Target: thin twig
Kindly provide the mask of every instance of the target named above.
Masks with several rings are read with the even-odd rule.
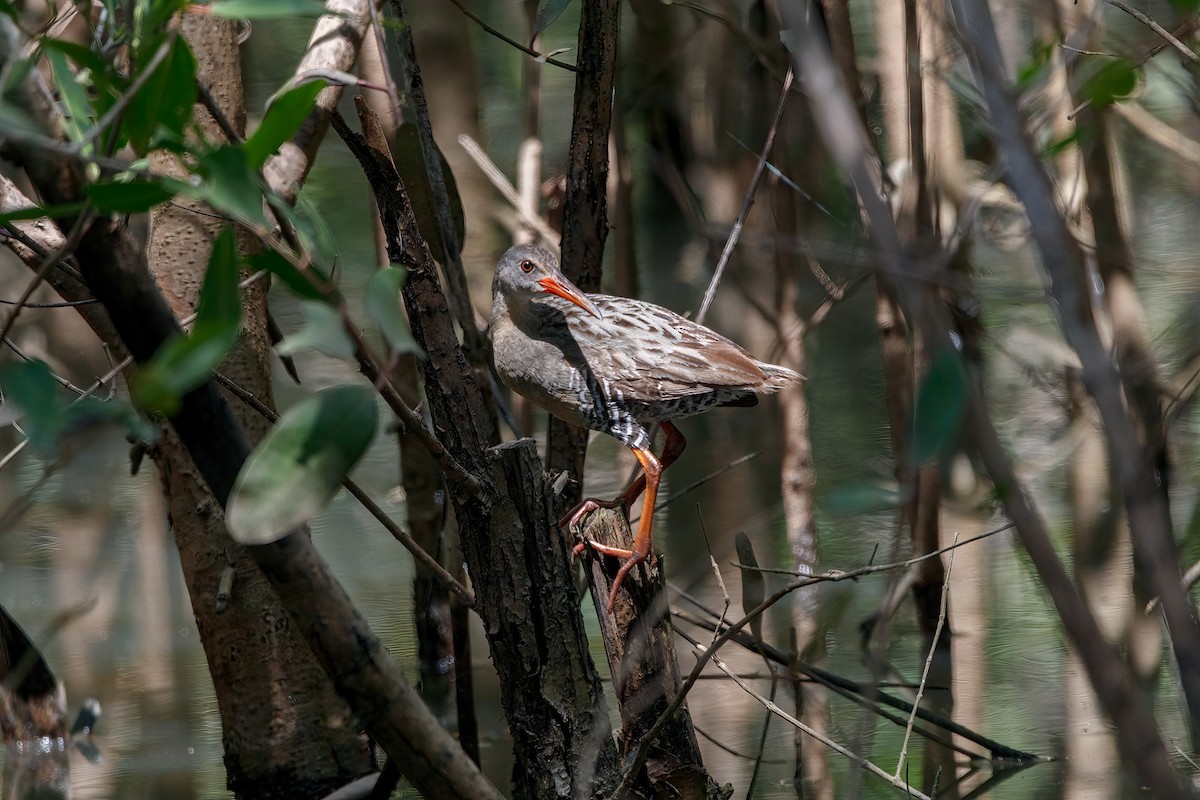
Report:
[[[379,523],[441,582],[444,586],[455,594],[469,607],[474,607],[475,598],[472,591],[458,581],[430,554],[423,548],[406,532],[355,482],[347,476],[341,483]],[[228,390],[249,407],[273,424],[278,420],[279,415],[260,400],[233,380],[219,372],[213,372],[213,379]]]
[[[891,785],[906,792],[906,796],[920,800],[930,800],[929,796],[916,789],[898,777],[890,775],[865,757],[859,755],[813,729],[785,711],[753,689],[732,670],[714,653],[710,658],[715,666],[731,678],[740,688],[774,714],[832,750],[846,757]],[[689,642],[702,656],[708,653],[711,648],[706,649],[684,631],[675,632]]]
[[[765,170],[766,162],[772,148],[776,134],[780,125],[788,96],[793,80],[793,73],[790,66],[785,76],[783,86],[774,116],[743,202],[742,207],[727,240],[696,318],[696,323],[702,323],[711,304],[723,273],[735,246],[750,209],[753,205],[757,187]]]
[[[537,61],[553,65],[571,72],[579,72],[578,66],[556,60],[514,40],[491,26],[464,6],[460,0],[450,0],[454,5],[465,15],[477,24],[486,32],[515,48],[535,58]]]
[[[201,81],[197,81],[197,88],[199,97],[202,104],[216,123],[229,142],[235,145],[241,144],[242,137],[226,114],[216,101],[207,85]]]
[[[48,274],[53,269],[79,246],[83,236],[94,218],[94,213],[86,210],[75,219],[67,237],[58,249],[45,258],[20,296],[4,323],[0,328],[0,340],[7,338],[21,310]]]
[[[722,646],[744,628],[785,597],[798,589],[820,582],[852,579],[884,569],[894,569],[937,556],[946,551],[978,540],[1015,526],[1011,522],[997,529],[973,538],[907,561],[888,565],[870,565],[847,571],[830,571],[822,575],[810,576],[790,582],[779,588],[737,622],[731,623],[713,642],[698,659],[696,665],[683,682],[679,691],[668,706],[642,738],[633,756],[626,765],[625,776],[613,796],[616,800],[625,797],[631,789],[656,737],[679,709],[703,668]],[[764,568],[764,572],[781,572]]]
[[[36,360],[34,357],[27,353],[11,339],[6,337],[2,340],[4,345],[10,349],[21,359],[28,362],[32,362]],[[50,373],[51,377],[64,388],[78,395],[83,395],[85,390],[78,387],[64,377],[51,370]]]
[[[1165,41],[1149,49],[1133,66],[1139,68],[1167,48],[1168,44]],[[1196,15],[1192,15],[1175,30],[1173,35],[1177,37],[1189,34],[1196,26],[1200,18]],[[1068,121],[1073,120],[1080,112],[1091,104],[1091,99],[1085,99],[1065,117]]]
[[[129,87],[94,126],[83,135],[75,145],[76,150],[81,152],[98,138],[108,127],[114,123],[130,104],[170,53],[175,43],[178,33],[173,31],[165,39]]]
[[[830,570],[819,575],[806,575],[798,571],[778,568],[770,568],[734,562],[733,566],[743,569],[773,574],[779,574],[806,578],[810,583],[823,582],[833,582],[852,579],[877,572],[906,568],[926,560],[937,557],[958,548],[1014,528],[1016,524],[1009,522],[999,527],[962,541],[957,541],[943,548],[905,560],[877,565],[871,564],[848,571]]]
[[[906,726],[895,775],[899,779],[907,753],[908,746],[916,717],[916,710],[921,704],[926,686],[927,680],[937,646],[946,620],[950,579],[954,561],[955,553],[951,550],[944,576],[940,604],[939,616],[925,662],[921,678],[913,705],[913,709]],[[957,544],[959,536],[956,532],[953,544]]]
[[[1148,27],[1175,48],[1189,60],[1194,63],[1200,63],[1200,57],[1171,33],[1154,20],[1140,11],[1119,0],[1105,0],[1110,4],[1122,10]]]
[[[522,222],[537,231],[541,237],[559,248],[561,236],[539,215],[529,213],[512,184],[473,138],[466,134],[460,134],[458,141],[485,175],[516,211]]]

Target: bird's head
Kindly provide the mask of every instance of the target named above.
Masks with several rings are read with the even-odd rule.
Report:
[[[503,297],[508,303],[527,302],[540,294],[553,294],[565,299],[583,309],[597,318],[603,319],[603,315],[593,302],[560,271],[558,257],[544,248],[532,245],[518,245],[509,249],[498,262],[493,282],[493,297]]]

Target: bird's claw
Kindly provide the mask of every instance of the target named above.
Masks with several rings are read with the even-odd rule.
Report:
[[[561,518],[558,523],[560,529],[565,528],[570,531],[580,525],[585,517],[594,511],[603,508],[610,508],[625,507],[621,497],[611,501],[595,498],[586,498],[574,508]]]

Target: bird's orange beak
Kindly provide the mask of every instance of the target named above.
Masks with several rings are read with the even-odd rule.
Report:
[[[591,300],[580,290],[564,277],[558,276],[538,279],[537,283],[545,291],[563,298],[578,306],[599,319],[603,319],[603,315]]]

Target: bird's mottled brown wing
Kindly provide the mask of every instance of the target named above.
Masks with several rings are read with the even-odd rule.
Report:
[[[572,315],[571,328],[586,326],[589,330],[580,332],[590,341],[598,343],[588,354],[593,370],[627,395],[649,401],[668,400],[709,393],[714,390],[744,388],[751,391],[762,386],[766,376],[756,360],[735,343],[702,326],[654,304],[602,295],[590,295],[605,316],[601,321],[584,315]]]

